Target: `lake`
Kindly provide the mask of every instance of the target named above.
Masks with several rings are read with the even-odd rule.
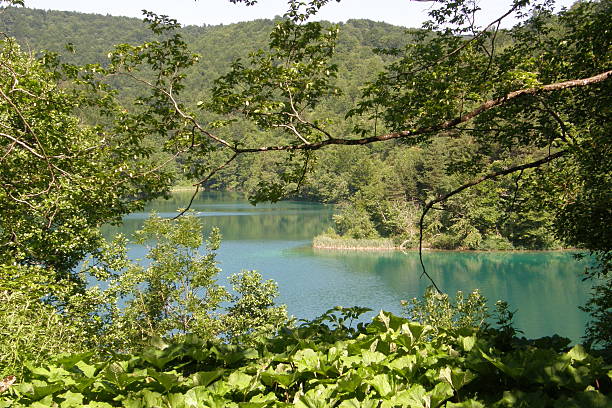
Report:
[[[276,302],[287,304],[289,313],[299,318],[314,318],[334,306],[365,306],[377,311],[381,309],[401,313],[400,301],[420,296],[430,283],[425,277],[420,278],[421,272],[417,253],[316,250],[311,247],[312,237],[325,231],[332,223],[333,207],[316,203],[296,202],[263,203],[253,206],[239,196],[226,193],[201,193],[192,206],[208,230],[214,226],[220,227],[223,239],[217,258],[223,271],[219,279],[220,284],[228,286],[226,277],[243,269],[256,269],[267,279],[273,279],[278,283],[280,295]],[[529,339],[556,333],[579,342],[588,316],[576,308],[587,300],[591,284],[580,281],[580,276],[586,265],[585,261],[576,261],[570,252],[469,252],[429,251],[424,253],[424,261],[429,273],[441,289],[452,295],[459,289],[467,293],[478,287],[492,305],[499,299],[506,300],[516,312],[515,324]],[[149,212],[154,210],[162,217],[175,217],[177,208],[186,207],[192,194],[188,192],[178,192],[168,200],[158,200],[150,204],[144,212],[127,215],[122,226],[109,228],[104,231],[109,236],[116,232],[128,235],[141,227]],[[144,247],[132,244],[129,256],[135,259],[144,257]]]

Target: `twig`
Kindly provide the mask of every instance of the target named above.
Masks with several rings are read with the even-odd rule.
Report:
[[[196,188],[186,208],[185,208],[176,216],[172,218],[173,220],[178,218],[184,215],[191,207],[195,198],[199,192],[201,186],[203,186],[210,178],[221,170],[234,160],[238,155],[240,153],[234,153],[228,160],[216,168],[211,171],[204,179],[195,184]]]
[[[515,5],[508,11],[503,15],[492,22],[477,34],[472,37],[467,41],[449,53],[439,58],[431,64],[425,65],[415,69],[409,72],[403,72],[398,75],[407,75],[422,71],[430,68],[458,53],[464,49],[473,42],[487,32],[488,29],[495,25],[499,25],[502,20],[514,12],[518,8],[518,4]]]

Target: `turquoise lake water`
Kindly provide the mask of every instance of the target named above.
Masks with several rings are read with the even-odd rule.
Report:
[[[365,306],[377,311],[382,309],[401,314],[400,301],[421,295],[430,282],[421,276],[417,253],[315,250],[311,246],[312,237],[325,231],[332,224],[333,207],[314,203],[286,202],[252,205],[235,195],[207,193],[199,196],[192,206],[208,230],[217,225],[224,237],[217,258],[223,271],[219,279],[220,284],[227,285],[226,277],[243,269],[256,269],[267,279],[273,279],[279,284],[280,297],[276,300],[287,305],[289,313],[299,318],[314,318],[334,306]],[[492,304],[499,299],[506,300],[516,312],[515,324],[527,337],[534,338],[556,333],[579,342],[588,316],[576,307],[586,302],[591,284],[580,281],[580,277],[586,265],[584,261],[576,261],[570,252],[461,252],[429,251],[424,254],[424,261],[429,273],[443,291],[453,294],[458,290],[466,292],[479,288]],[[159,200],[148,206],[145,212],[127,215],[122,226],[107,229],[106,233],[120,232],[129,235],[141,226],[151,210],[168,218],[177,214],[176,209],[187,205],[191,193],[175,193],[170,200]],[[130,250],[130,257],[143,258],[144,248],[133,244]]]

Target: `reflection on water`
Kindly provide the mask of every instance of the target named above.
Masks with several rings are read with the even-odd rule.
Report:
[[[421,295],[430,282],[420,277],[420,267],[417,253],[381,252],[367,252],[315,250],[310,247],[310,239],[330,227],[334,207],[302,202],[285,202],[252,206],[235,195],[206,193],[200,195],[192,206],[208,228],[219,226],[224,238],[218,257],[223,271],[221,284],[227,284],[225,277],[242,269],[258,269],[265,277],[277,280],[281,295],[279,301],[287,304],[290,313],[300,318],[311,318],[336,305],[349,306],[357,305],[400,313],[399,301]],[[513,309],[517,309],[516,324],[530,338],[558,333],[577,341],[583,332],[586,315],[576,308],[588,298],[589,284],[580,281],[579,276],[584,269],[585,262],[577,262],[569,252],[474,253],[468,252],[444,252],[432,251],[424,254],[424,260],[429,272],[443,290],[452,294],[457,290],[469,291],[478,287],[492,303],[499,298],[508,301]],[[126,216],[123,226],[105,229],[108,236],[118,232],[128,235],[141,226],[149,211],[153,210],[163,216],[175,216],[177,208],[184,207],[189,201],[191,193],[177,193],[169,200],[160,200],[151,204],[144,213],[137,213]],[[135,258],[142,258],[145,250],[139,246],[133,246],[129,254]]]
[[[333,207],[313,203],[295,202],[263,203],[253,206],[236,194],[222,193],[200,193],[191,207],[198,217],[202,218],[205,225],[210,228],[216,226],[220,227],[224,241],[237,240],[284,240],[288,239],[309,240],[314,236],[320,233],[330,225],[331,216],[333,212]],[[131,214],[125,217],[122,226],[106,228],[104,232],[107,237],[119,232],[128,235],[141,227],[151,211],[155,211],[161,217],[173,217],[177,215],[177,209],[185,207],[191,198],[191,193],[187,192],[174,193],[169,200],[157,200],[147,206],[144,212]]]

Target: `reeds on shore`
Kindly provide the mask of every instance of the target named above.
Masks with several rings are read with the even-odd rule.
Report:
[[[313,238],[313,248],[322,249],[351,250],[392,250],[396,249],[394,242],[391,238],[356,239],[352,238],[334,237],[326,235],[320,235]]]

